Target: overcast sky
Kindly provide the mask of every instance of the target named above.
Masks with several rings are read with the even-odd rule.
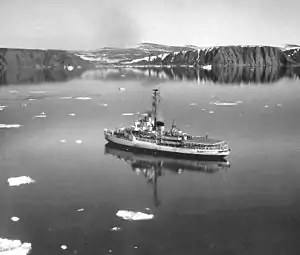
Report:
[[[93,49],[105,46],[122,46],[131,45],[142,42],[152,42],[173,45],[181,45],[192,44],[200,46],[247,44],[260,44],[277,45],[288,44],[300,44],[300,35],[299,31],[300,23],[300,0],[146,0],[14,0],[0,0],[0,47],[45,48],[67,49],[71,50],[80,49]]]

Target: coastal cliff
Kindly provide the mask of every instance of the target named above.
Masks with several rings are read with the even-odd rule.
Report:
[[[20,49],[14,49],[0,48],[0,69],[3,70],[10,68],[16,69],[21,68],[47,68],[60,69],[69,66],[84,68],[91,66],[90,62],[83,59],[77,56],[70,52],[58,50],[42,50]]]
[[[146,65],[160,65],[164,66],[168,65],[177,66],[194,66],[217,65],[231,65],[254,66],[279,66],[296,64],[296,61],[291,57],[284,53],[280,48],[268,46],[222,46],[218,47],[214,47],[203,49],[175,52],[167,54],[161,54],[157,56],[151,56],[147,59],[140,60],[136,59],[128,62],[124,62],[123,64]]]
[[[70,52],[55,50],[42,50],[14,49],[0,48],[0,84],[11,84],[44,82],[59,81],[64,81],[73,77],[77,77],[86,70],[95,66],[88,61],[84,60]]]

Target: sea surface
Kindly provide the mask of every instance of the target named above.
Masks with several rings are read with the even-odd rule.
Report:
[[[259,78],[225,79],[216,76],[212,79],[187,78],[169,79],[165,76],[128,76],[126,72],[113,79],[104,79],[106,70],[95,70],[63,81],[31,80],[15,83],[6,82],[0,86],[0,174],[0,238],[16,239],[32,244],[31,255],[76,254],[88,255],[109,254],[131,255],[136,254],[202,254],[227,255],[236,254],[251,255],[300,254],[300,80],[292,76],[275,79]],[[143,152],[127,151],[122,148],[107,145],[103,135],[103,129],[131,125],[138,113],[151,109],[151,96],[153,88],[159,88],[161,95],[161,111],[168,127],[174,122],[181,129],[193,135],[204,135],[227,140],[232,151],[226,162],[204,162],[199,159],[178,158],[161,155],[157,157]],[[151,220],[127,220],[116,216],[119,209],[155,215]],[[7,180],[12,177],[29,176],[34,182],[11,187]],[[235,105],[216,105],[215,102],[235,102]],[[11,127],[2,125],[18,124],[22,126]],[[14,222],[11,217],[19,217]]]

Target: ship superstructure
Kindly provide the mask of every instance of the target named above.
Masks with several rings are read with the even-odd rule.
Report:
[[[208,136],[193,136],[182,131],[173,123],[170,130],[165,130],[165,124],[159,113],[160,93],[158,89],[154,89],[152,97],[152,111],[144,114],[134,121],[133,126],[113,129],[105,129],[104,131],[105,139],[110,142],[125,146],[133,147],[150,150],[192,155],[224,157],[230,154],[230,150],[226,141],[216,139],[208,138]]]

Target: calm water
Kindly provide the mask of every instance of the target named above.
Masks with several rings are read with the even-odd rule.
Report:
[[[300,218],[300,81],[286,78],[270,80],[266,83],[248,83],[244,75],[243,86],[236,82],[223,84],[212,80],[162,79],[160,75],[157,80],[140,78],[126,79],[125,75],[115,79],[97,79],[98,71],[96,76],[89,74],[66,82],[8,85],[0,86],[0,104],[7,107],[0,111],[0,124],[22,124],[19,129],[0,129],[0,237],[21,240],[32,244],[32,254],[211,254],[299,254]],[[194,160],[161,157],[157,158],[141,153],[133,153],[106,145],[103,136],[103,128],[131,124],[135,116],[123,116],[122,113],[134,113],[151,108],[151,90],[160,87],[162,99],[161,107],[169,127],[174,119],[179,127],[191,134],[203,134],[228,140],[233,153],[228,157],[229,165],[224,162],[201,162]],[[116,216],[117,210],[129,210],[147,212],[146,207],[156,216],[150,221],[126,221]],[[7,178],[24,175],[32,178],[37,182],[16,187],[8,187]],[[209,104],[216,99],[243,102],[239,105],[228,107]],[[11,220],[12,215],[21,218],[17,223]],[[46,118],[33,118],[45,112]],[[89,100],[80,100],[75,97],[89,97]],[[110,231],[114,227],[121,227],[120,231]],[[67,250],[61,250],[61,245],[67,245]],[[126,91],[119,91],[120,86]],[[78,213],[79,208],[85,209]]]

